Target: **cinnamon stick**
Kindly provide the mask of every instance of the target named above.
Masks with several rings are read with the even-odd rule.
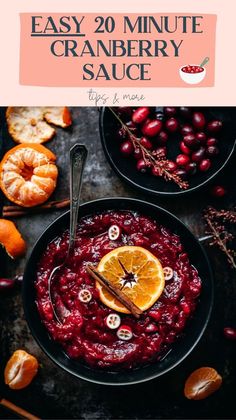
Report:
[[[23,409],[21,407],[17,406],[11,402],[3,398],[0,401],[0,405],[4,406],[5,407],[14,413],[15,413],[21,417],[28,420],[40,420],[39,418]]]
[[[12,205],[4,206],[3,209],[2,215],[7,218],[14,217],[19,217],[32,214],[35,214],[52,210],[56,210],[64,208],[69,207],[70,203],[70,199],[65,199],[61,200],[55,201],[50,201],[40,206],[29,208],[25,208],[20,206]]]
[[[87,265],[87,272],[96,280],[103,286],[116,298],[130,311],[135,318],[139,318],[143,311],[132,302],[119,288],[114,285],[98,271],[95,267],[91,265]]]

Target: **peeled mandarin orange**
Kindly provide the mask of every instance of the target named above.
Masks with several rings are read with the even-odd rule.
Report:
[[[113,250],[104,256],[99,263],[98,270],[111,282],[125,293],[127,297],[143,311],[152,306],[161,295],[165,285],[164,275],[161,263],[156,257],[147,250],[141,247],[135,246],[123,246]],[[109,307],[119,312],[126,313],[130,313],[128,309],[109,293],[101,284],[97,282],[96,286],[99,291],[102,302]]]
[[[55,164],[56,156],[49,150],[43,146],[38,144],[23,144],[15,147],[8,151],[3,158],[0,164],[0,187],[8,199],[17,204],[24,207],[30,207],[38,205],[46,201],[53,192],[56,186],[58,171]]]
[[[16,350],[13,354],[7,363],[5,368],[4,373],[5,384],[9,386],[12,389],[18,390],[27,387],[31,382],[37,373],[38,369],[38,362],[36,358],[23,350]]]
[[[10,257],[14,259],[15,258],[19,257],[25,254],[26,248],[26,244],[20,233],[13,222],[5,219],[0,219],[0,243],[6,250],[6,251]]]
[[[65,128],[71,125],[71,116],[67,107],[8,107],[6,114],[8,129],[15,142],[20,143],[43,143],[51,139],[55,134],[55,128],[48,124],[49,123]]]
[[[193,372],[188,378],[185,384],[184,393],[185,397],[189,399],[197,400],[201,400],[206,398],[212,394],[219,389],[222,383],[222,378],[214,368],[208,367],[201,367]]]

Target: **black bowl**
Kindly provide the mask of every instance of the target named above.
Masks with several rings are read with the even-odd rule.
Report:
[[[43,350],[55,363],[68,372],[79,378],[85,379],[91,382],[110,385],[128,385],[146,381],[164,374],[180,363],[193,349],[201,337],[205,329],[210,316],[213,299],[213,286],[211,269],[205,253],[199,242],[183,223],[169,212],[152,204],[140,200],[123,198],[109,198],[89,202],[80,206],[79,217],[105,211],[110,209],[121,210],[133,210],[149,216],[166,226],[179,235],[190,257],[191,262],[198,270],[203,283],[202,291],[199,303],[193,317],[185,329],[184,336],[178,339],[169,353],[162,361],[130,371],[124,371],[116,372],[93,369],[84,364],[71,359],[67,356],[59,344],[52,340],[49,335],[40,318],[35,302],[36,297],[34,284],[38,260],[48,243],[69,225],[69,211],[58,218],[48,227],[38,240],[34,247],[25,269],[23,285],[23,298],[25,314],[28,324],[35,339]]]
[[[103,148],[108,161],[113,169],[119,177],[132,186],[144,192],[155,195],[176,196],[193,192],[204,186],[214,179],[226,165],[230,159],[235,149],[236,129],[236,108],[221,107],[203,108],[208,120],[219,119],[223,121],[223,129],[220,135],[220,154],[214,159],[214,163],[207,173],[199,173],[189,178],[189,188],[186,190],[181,190],[178,185],[172,182],[166,182],[163,178],[154,176],[148,173],[142,174],[136,170],[136,161],[132,158],[124,158],[120,152],[120,142],[117,138],[116,134],[120,127],[118,121],[109,109],[105,107],[100,110],[100,135]],[[178,141],[173,141],[171,147],[171,158],[174,158],[180,151],[178,147]],[[163,108],[157,108],[160,110]]]

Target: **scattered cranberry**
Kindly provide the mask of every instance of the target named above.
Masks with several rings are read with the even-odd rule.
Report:
[[[161,121],[156,119],[157,120],[147,120],[144,124],[142,128],[142,133],[145,135],[143,136],[154,137],[161,131],[162,127],[162,123]]]
[[[224,330],[224,335],[227,339],[232,340],[236,340],[236,329],[231,327],[225,327]]]
[[[193,127],[187,124],[183,125],[183,126],[181,130],[181,134],[184,136],[189,135],[187,134],[192,134],[193,132]]]
[[[9,289],[13,288],[13,287],[15,284],[15,279],[1,278],[0,279],[0,292],[9,290]]]
[[[130,156],[132,154],[134,150],[133,145],[131,141],[126,141],[121,144],[120,150],[124,157],[125,156]]]
[[[202,161],[205,156],[206,150],[204,147],[200,147],[197,151],[193,152],[191,158],[193,162],[198,162]]]
[[[188,147],[186,145],[183,140],[182,142],[181,140],[180,144],[180,148],[183,153],[189,155],[191,154],[191,149]]]
[[[137,149],[136,147],[133,154],[135,158],[136,159],[138,160],[141,159],[143,155],[141,149],[137,147]]]
[[[152,144],[150,140],[145,137],[142,137],[140,141],[140,144],[148,150],[152,149]]]
[[[167,120],[165,125],[167,130],[172,133],[176,132],[178,130],[179,126],[177,119],[172,117],[173,118],[171,118]]]
[[[190,119],[192,115],[192,113],[191,108],[187,107],[180,107],[179,112],[182,117],[186,119]]]
[[[143,160],[145,159],[139,159],[137,162],[137,163],[136,167],[139,172],[144,173],[147,171],[148,167],[145,161]]]
[[[150,109],[147,107],[140,107],[135,110],[132,116],[132,119],[133,123],[138,124],[142,124],[147,118],[150,112]]]
[[[194,149],[198,148],[200,144],[199,140],[197,140],[195,135],[193,134],[189,134],[185,136],[184,136],[183,140],[186,146],[192,149]]]
[[[210,159],[204,159],[199,163],[199,167],[200,171],[205,172],[209,170],[211,166],[211,162]]]
[[[206,121],[204,114],[201,112],[194,112],[193,117],[193,121],[192,119],[194,127],[199,130],[203,129],[205,127]]]
[[[186,165],[185,170],[186,170],[188,174],[193,175],[195,175],[197,171],[197,164],[194,162],[190,162],[190,163]]]
[[[206,144],[208,145],[206,146],[217,146],[218,144],[218,140],[215,138],[210,138],[208,139]]]
[[[175,107],[165,107],[164,110],[164,112],[167,117],[172,117],[176,115],[177,111]]]
[[[158,135],[157,138],[158,144],[161,145],[161,146],[166,144],[168,140],[168,135],[165,131],[161,131]]]
[[[215,120],[210,122],[209,122],[207,126],[207,128],[208,132],[213,133],[217,133],[221,130],[223,125],[221,121],[217,120]]]
[[[178,166],[183,167],[187,165],[190,161],[190,159],[188,155],[184,154],[179,154],[176,158],[176,162]]]
[[[219,150],[217,146],[208,146],[206,150],[206,152],[209,157],[213,157],[218,155],[219,154]]]
[[[176,171],[177,167],[177,164],[173,161],[169,160],[167,164],[167,168],[169,172],[173,172]]]
[[[223,186],[217,185],[216,187],[215,185],[212,189],[212,191],[211,191],[213,196],[219,198],[225,196],[226,192],[225,188]]]
[[[205,133],[203,132],[199,132],[195,134],[196,138],[196,139],[200,141],[201,145],[205,145],[207,140],[207,137]]]

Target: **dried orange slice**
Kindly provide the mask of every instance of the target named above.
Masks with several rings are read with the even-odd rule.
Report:
[[[38,144],[23,144],[15,147],[8,151],[3,158],[0,164],[0,187],[8,199],[21,206],[26,207],[30,207],[38,205],[46,201],[53,192],[56,186],[58,171],[55,164],[56,156],[49,150],[43,146]]]
[[[113,250],[104,256],[99,263],[98,270],[111,282],[117,287],[121,289],[134,304],[144,311],[151,307],[160,296],[164,288],[165,284],[164,275],[161,263],[154,255],[144,248],[136,246],[123,246]],[[126,313],[130,313],[128,309],[109,293],[101,284],[97,282],[96,286],[99,291],[102,302],[109,307],[119,312]]]
[[[188,378],[185,384],[184,393],[185,397],[189,399],[197,400],[201,400],[206,398],[212,394],[219,389],[222,383],[222,378],[214,368],[208,367],[201,367],[193,372]]]
[[[24,388],[29,385],[34,377],[37,373],[38,369],[38,362],[36,358],[23,350],[16,350],[13,354],[7,363],[4,372],[5,383],[12,389],[20,389]]]
[[[71,125],[71,116],[67,107],[8,107],[6,114],[8,129],[15,142],[20,143],[43,143],[51,139],[55,134],[55,128],[48,124],[49,123],[65,128]]]
[[[0,219],[0,243],[6,250],[6,251],[10,257],[14,259],[15,258],[19,257],[25,254],[26,248],[26,244],[20,233],[13,222],[5,219]]]

